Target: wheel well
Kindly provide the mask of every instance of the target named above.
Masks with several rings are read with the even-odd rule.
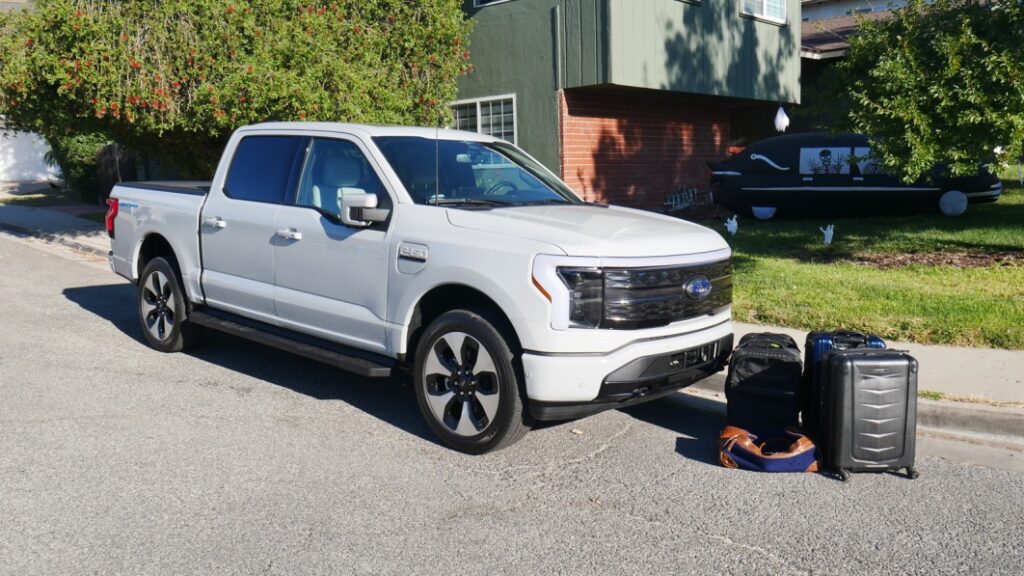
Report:
[[[435,287],[422,297],[414,309],[410,322],[405,359],[412,360],[423,331],[438,317],[446,312],[457,309],[469,309],[485,312],[488,320],[495,324],[497,329],[511,339],[510,343],[514,349],[519,347],[518,337],[509,318],[497,303],[480,291],[465,285],[451,284]]]
[[[148,263],[153,259],[157,257],[164,257],[171,265],[178,274],[180,279],[180,269],[175,255],[173,249],[167,240],[159,234],[154,233],[147,236],[141,245],[138,260],[138,266],[137,275],[141,278],[142,272]]]

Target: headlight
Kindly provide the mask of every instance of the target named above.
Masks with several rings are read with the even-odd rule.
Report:
[[[569,313],[569,323],[571,327],[595,328],[599,326],[603,317],[603,303],[604,282],[602,269],[596,268],[567,267],[557,267],[557,273],[570,292]]]

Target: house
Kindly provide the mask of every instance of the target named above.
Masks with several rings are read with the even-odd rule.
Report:
[[[893,10],[904,6],[907,2],[899,0],[802,0],[801,46],[800,50],[801,64],[802,103],[811,109],[825,96],[819,96],[819,82],[828,68],[843,58],[849,46],[850,39],[856,32],[861,20],[874,20],[890,18]],[[804,115],[797,114],[792,128],[796,131],[810,129],[823,121],[812,112]]]
[[[755,132],[772,133],[771,123],[778,106],[800,102],[800,5],[799,0],[465,0],[464,9],[475,24],[471,42],[473,71],[461,81],[459,100],[453,104],[456,127],[496,135],[518,144],[558,174],[587,199],[651,208],[660,207],[667,194],[689,186],[707,187],[709,175],[704,161],[726,157],[729,146]]]
[[[888,11],[905,5],[907,0],[801,0],[802,20],[805,22],[854,15]]]

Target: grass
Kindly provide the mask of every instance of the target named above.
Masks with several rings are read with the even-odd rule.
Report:
[[[963,217],[949,219],[939,214],[880,216],[845,219],[757,221],[740,216],[740,232],[734,237],[725,235],[735,250],[735,316],[737,320],[807,329],[830,329],[847,328],[871,331],[887,339],[926,343],[1014,349],[1024,349],[1024,194],[1016,180],[1006,180],[1006,192],[997,204],[973,205]],[[923,254],[928,253],[1021,253],[1015,264],[968,268],[918,264],[885,270],[853,261],[859,257],[883,254]],[[834,244],[824,247],[819,226],[835,224]],[[724,233],[724,226],[718,221],[712,225]]]
[[[0,204],[5,204],[36,207],[43,207],[64,205],[72,203],[80,203],[81,201],[56,190],[44,190],[38,192],[17,196],[12,196],[5,198],[0,198]]]

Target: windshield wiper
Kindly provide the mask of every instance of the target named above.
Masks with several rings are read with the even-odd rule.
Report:
[[[434,198],[427,201],[428,204],[442,206],[460,205],[479,206],[487,206],[491,207],[498,206],[509,206],[513,204],[503,201],[474,198]]]
[[[517,204],[520,205],[526,206],[531,205],[557,205],[568,204],[568,202],[562,199],[547,198],[549,199],[544,199],[524,202]]]

